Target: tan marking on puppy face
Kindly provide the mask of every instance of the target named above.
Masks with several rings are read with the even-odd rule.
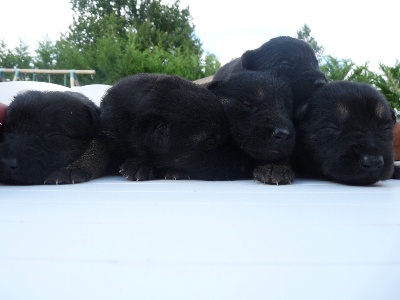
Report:
[[[375,113],[378,118],[382,118],[384,115],[385,110],[385,106],[381,103],[377,103],[376,107],[375,108]]]
[[[337,112],[339,113],[339,117],[342,119],[346,119],[349,115],[349,110],[347,106],[347,105],[344,104],[346,103],[339,102],[336,107]]]

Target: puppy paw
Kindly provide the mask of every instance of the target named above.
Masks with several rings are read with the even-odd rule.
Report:
[[[44,183],[45,184],[72,184],[86,182],[92,179],[92,177],[90,173],[82,169],[72,169],[64,168],[53,172],[47,177]]]
[[[165,179],[178,180],[187,180],[191,177],[184,172],[179,170],[173,170],[169,169],[165,174]]]
[[[51,173],[45,180],[44,184],[70,184],[69,171],[70,170],[65,169],[61,169]]]
[[[254,179],[259,181],[265,184],[275,184],[277,185],[282,184],[282,185],[286,184],[290,184],[293,182],[295,175],[289,165],[285,164],[267,164],[269,165],[257,166],[253,172]]]
[[[87,170],[79,169],[71,169],[70,172],[70,179],[73,184],[76,183],[80,183],[89,181],[93,178],[90,172],[85,171]]]
[[[155,179],[156,177],[155,169],[151,166],[141,166],[134,163],[128,160],[123,164],[120,167],[120,173],[127,179],[133,181],[142,181]]]

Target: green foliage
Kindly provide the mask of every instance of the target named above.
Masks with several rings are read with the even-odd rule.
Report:
[[[7,49],[7,46],[3,40],[0,44],[0,68],[15,68],[20,69],[31,68],[33,65],[33,59],[29,52],[29,46],[21,40],[18,46],[11,50]],[[11,80],[13,78],[14,74],[7,73],[9,74],[1,74],[3,79],[7,79]]]
[[[216,56],[208,53],[204,55],[201,43],[194,33],[194,28],[188,8],[180,9],[178,0],[171,5],[163,5],[160,0],[120,0],[116,1],[96,0],[71,0],[74,19],[67,33],[54,43],[46,39],[38,43],[34,58],[28,56],[27,48],[22,42],[18,49],[8,51],[4,43],[0,45],[0,67],[27,67],[25,61],[32,67],[51,69],[93,69],[97,72],[93,79],[88,76],[80,76],[79,80],[81,84],[103,83],[111,84],[123,77],[142,72],[174,74],[193,80],[214,74],[220,65]],[[64,76],[53,75],[52,82],[63,84]]]
[[[111,84],[122,77],[142,72],[155,73],[176,74],[188,79],[194,80],[215,72],[219,63],[216,57],[208,55],[203,60],[203,52],[200,41],[194,34],[194,26],[191,22],[190,12],[188,8],[180,10],[178,1],[171,5],[164,5],[158,0],[144,0],[140,1],[126,0],[115,1],[93,0],[71,0],[72,6],[75,13],[74,21],[70,28],[70,32],[65,36],[65,40],[79,52],[84,55],[91,68],[96,70],[95,82]]]
[[[25,68],[31,68],[33,64],[33,59],[31,55],[29,53],[29,47],[27,44],[20,40],[20,42],[18,46],[13,49],[15,50],[12,51],[10,56],[11,62],[14,66],[20,69]]]
[[[376,74],[372,72],[368,69],[368,62],[363,65],[357,65],[350,59],[339,59],[329,55],[324,57],[324,60],[320,67],[321,71],[325,73],[329,81],[336,80],[346,80],[358,82],[367,83],[372,85],[375,82]]]
[[[207,54],[205,58],[205,62],[204,75],[205,77],[210,76],[215,74],[217,70],[221,67],[221,64],[216,56],[216,55],[208,53]]]
[[[355,63],[353,69],[352,67],[352,72],[346,79],[346,80],[370,84],[370,85],[374,85],[376,78],[377,75],[368,69],[368,63],[363,64],[365,65],[355,65]]]
[[[56,64],[56,50],[54,45],[52,41],[48,38],[47,38],[38,43],[38,47],[35,51],[36,55],[33,60],[34,62],[34,67],[40,69],[54,69],[54,68]]]
[[[21,41],[20,41],[19,45],[12,50],[8,50],[3,40],[0,45],[0,66],[3,68],[30,68],[33,64],[33,59],[29,52],[29,48],[27,44]]]
[[[308,42],[313,49],[319,62],[321,62],[323,59],[324,47],[318,44],[314,37],[311,36],[311,30],[307,24],[304,24],[302,28],[303,29],[298,30],[297,33],[297,38],[305,41]]]
[[[311,35],[311,29],[305,24],[301,30],[297,31],[297,37],[308,42],[314,50],[319,61],[321,71],[325,73],[329,81],[338,80],[346,80],[370,84],[376,88],[384,95],[391,106],[399,110],[400,108],[400,62],[397,61],[394,67],[387,66],[383,64],[379,64],[380,73],[375,73],[369,70],[368,63],[361,65],[357,65],[350,59],[340,59],[329,55],[325,56],[323,54],[323,47],[319,46],[315,39]]]
[[[332,56],[325,56],[322,64],[320,64],[320,68],[322,72],[324,72],[328,79],[329,80],[345,80],[349,75],[351,71],[354,66],[355,65],[353,61],[349,59],[339,59]]]
[[[400,108],[400,62],[396,61],[395,67],[390,67],[380,63],[379,67],[382,72],[382,75],[378,75],[374,83],[377,88],[383,93],[390,104],[395,108],[399,110]]]

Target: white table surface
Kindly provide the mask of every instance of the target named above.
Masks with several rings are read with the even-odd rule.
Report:
[[[400,300],[400,181],[389,180],[367,187],[356,187],[321,181],[298,179],[290,186],[270,186],[251,181],[216,182],[159,180],[146,182],[130,182],[121,177],[105,177],[84,184],[51,186],[12,186],[0,185],[0,300],[100,300],[104,299],[121,300],[182,300],[251,300],[257,299],[278,300]],[[27,89],[48,90],[67,90],[67,88],[45,83],[9,82],[0,84],[0,102],[9,103],[16,93]],[[108,86],[94,85],[76,88],[97,103]]]
[[[369,187],[354,187],[327,182],[298,179],[290,186],[270,186],[251,181],[213,182],[160,180],[144,182],[130,182],[121,177],[105,177],[84,184],[51,186],[0,186],[0,299],[58,300],[67,299],[252,299],[385,300],[400,300],[400,181],[388,180]]]

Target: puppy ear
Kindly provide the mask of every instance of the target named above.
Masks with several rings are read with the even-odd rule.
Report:
[[[217,89],[218,89],[218,88],[222,82],[221,80],[216,80],[218,81],[212,81],[207,85],[207,89],[213,92]]]
[[[89,104],[85,104],[85,108],[84,109],[94,127],[98,128],[100,124],[100,108],[95,105],[91,103],[87,103]]]
[[[242,67],[244,69],[251,70],[255,70],[257,69],[256,62],[255,63],[257,54],[255,51],[256,50],[249,50],[244,53],[243,53],[241,57]]]

